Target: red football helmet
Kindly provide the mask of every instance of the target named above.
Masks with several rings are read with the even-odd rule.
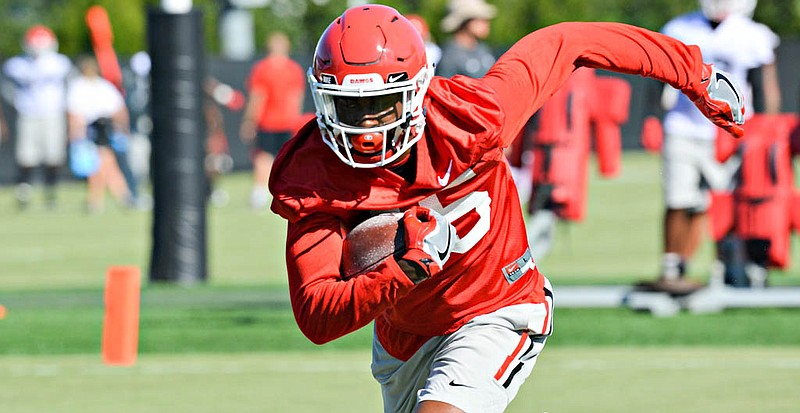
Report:
[[[308,79],[314,100],[318,123],[324,140],[343,162],[357,168],[369,168],[387,165],[395,161],[421,138],[425,123],[423,100],[432,76],[432,71],[427,62],[424,42],[412,24],[393,8],[381,5],[364,5],[351,8],[329,25],[318,42],[312,66],[308,72]],[[390,99],[395,96],[402,105],[395,121],[372,127],[364,127],[344,123],[344,114],[337,114],[337,100],[358,98],[377,99],[381,97]]]
[[[58,42],[56,37],[52,30],[45,26],[41,25],[36,25],[31,27],[26,31],[23,42],[23,47],[26,53],[33,56],[37,56],[49,52],[55,52],[58,48]]]

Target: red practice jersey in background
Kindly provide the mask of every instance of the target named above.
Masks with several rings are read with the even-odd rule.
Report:
[[[288,57],[280,56],[269,56],[256,63],[251,72],[247,82],[247,88],[250,93],[259,93],[266,97],[257,118],[258,129],[262,131],[273,132],[294,131],[302,112],[302,102],[305,92],[305,73],[300,65]]]
[[[502,56],[486,76],[478,80],[458,75],[451,79],[433,77],[425,102],[427,122],[424,137],[412,148],[415,179],[412,183],[387,168],[355,169],[343,164],[323,142],[314,121],[308,124],[280,150],[271,174],[270,188],[275,197],[271,208],[289,221],[286,257],[292,306],[300,329],[314,342],[325,343],[362,327],[375,319],[378,339],[389,354],[406,361],[429,337],[451,333],[473,318],[516,303],[544,303],[544,279],[530,261],[521,207],[502,150],[514,140],[528,119],[563,84],[578,65],[648,75],[680,89],[694,88],[700,81],[701,62],[700,50],[662,35],[631,26],[614,23],[566,23],[546,28],[526,36]],[[455,227],[459,236],[450,259],[434,278],[414,286],[391,257],[371,272],[345,280],[340,272],[343,236],[372,211],[404,210],[420,204],[443,213]],[[517,326],[538,334],[544,326]]]

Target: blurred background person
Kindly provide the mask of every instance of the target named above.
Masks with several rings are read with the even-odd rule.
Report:
[[[99,166],[96,172],[87,178],[87,212],[92,213],[103,212],[104,206],[105,190],[108,189],[112,195],[121,205],[132,206],[130,192],[124,176],[120,170],[112,146],[117,145],[119,141],[127,138],[129,123],[129,115],[123,96],[113,84],[101,77],[96,60],[90,56],[83,56],[78,63],[80,75],[69,81],[67,95],[67,109],[70,140],[90,139],[98,146]]]
[[[0,148],[6,142],[10,141],[8,124],[6,119],[4,105],[1,99],[0,101]]]
[[[441,49],[432,37],[426,20],[422,16],[415,14],[408,14],[406,17],[420,34],[423,39],[425,45],[427,58],[430,65],[435,68],[441,59],[442,53]]]
[[[496,15],[496,7],[481,0],[450,0],[448,4],[448,12],[441,22],[441,30],[452,35],[443,48],[441,58],[436,71],[437,76],[449,77],[460,74],[475,78],[485,75],[496,59],[484,41],[490,33],[490,22]]]
[[[687,294],[702,288],[703,284],[686,278],[688,267],[703,239],[711,190],[729,191],[733,189],[735,172],[740,162],[737,158],[723,164],[717,161],[715,151],[716,128],[695,107],[693,103],[673,89],[666,87],[662,99],[662,105],[667,111],[663,121],[664,137],[662,152],[664,202],[666,207],[663,222],[663,253],[659,278],[655,281],[639,283],[640,287],[677,294]],[[775,51],[780,39],[766,26],[751,19],[756,6],[756,0],[699,0],[700,10],[676,17],[665,25],[662,32],[686,43],[699,45],[706,60],[732,75],[745,92],[746,116],[754,114],[752,83],[758,83],[763,94],[763,112],[768,113],[779,113],[781,100],[775,63]],[[728,240],[722,240],[717,246],[717,253],[724,256]]]
[[[129,66],[123,75],[123,79],[126,83],[126,104],[131,119],[130,126],[130,143],[128,151],[128,159],[135,178],[141,184],[149,181],[151,142],[150,144],[150,135],[152,131],[152,119],[150,113],[150,82],[151,60],[149,54],[145,51],[138,51],[132,55],[129,61]],[[143,198],[148,195],[143,193]]]
[[[240,111],[244,105],[244,96],[242,92],[236,89],[212,76],[208,76],[205,81],[203,87],[205,95],[203,109],[207,132],[205,166],[207,181],[207,196],[212,205],[219,207],[226,206],[230,198],[228,193],[217,185],[218,177],[232,170],[234,162],[230,154],[228,139],[225,129],[224,118],[221,108],[224,107],[233,111]]]
[[[15,156],[18,169],[16,195],[19,208],[26,209],[31,201],[33,188],[33,173],[36,167],[43,166],[46,205],[50,208],[56,207],[56,192],[59,170],[66,160],[65,89],[66,79],[72,69],[72,64],[68,57],[58,53],[58,41],[52,30],[42,25],[35,25],[27,30],[22,41],[23,54],[10,58],[3,66],[3,72],[13,87],[13,104],[17,112],[16,129],[16,149]]]
[[[269,205],[270,197],[267,187],[270,172],[274,158],[283,144],[289,140],[301,117],[305,92],[305,70],[289,56],[291,45],[288,36],[281,32],[273,32],[267,36],[265,45],[268,52],[267,56],[255,64],[251,70],[246,85],[246,91],[248,95],[247,103],[240,128],[240,138],[247,144],[252,145],[253,185],[250,197],[250,204],[253,209],[262,210]]]

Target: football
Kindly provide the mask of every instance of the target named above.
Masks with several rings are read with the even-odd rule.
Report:
[[[376,215],[361,222],[346,234],[343,245],[342,267],[345,278],[351,278],[369,271],[373,269],[391,255],[396,254],[402,254],[405,250],[403,227],[400,223],[403,213],[391,213],[387,212]]]

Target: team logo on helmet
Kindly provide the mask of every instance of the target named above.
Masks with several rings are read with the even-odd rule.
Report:
[[[371,73],[369,74],[349,74],[344,77],[342,84],[352,86],[370,85],[377,84],[382,84],[384,83],[380,75],[376,73]]]

